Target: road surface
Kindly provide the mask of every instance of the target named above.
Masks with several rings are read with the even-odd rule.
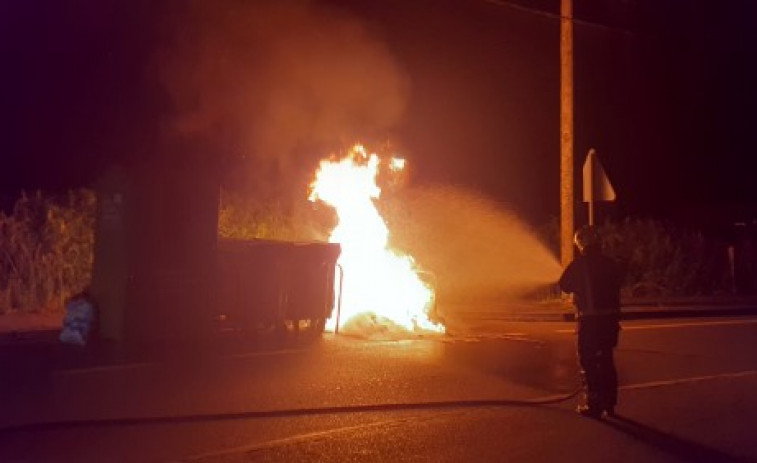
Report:
[[[5,372],[0,401],[0,461],[232,461],[517,461],[648,462],[687,461],[757,461],[757,442],[754,438],[757,417],[757,317],[625,321],[616,357],[621,382],[619,419],[599,421],[575,415],[576,398],[540,406],[532,403],[568,395],[578,385],[572,322],[469,321],[455,329],[456,335],[396,340],[365,339],[327,334],[316,342],[295,342],[283,347],[240,345],[214,351],[176,351],[157,359],[124,357],[112,362],[89,358],[83,352],[60,351],[60,346],[40,345],[0,349]],[[17,363],[23,353],[36,360],[24,366]]]

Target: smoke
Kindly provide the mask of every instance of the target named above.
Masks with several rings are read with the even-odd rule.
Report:
[[[292,176],[312,171],[324,148],[354,141],[359,136],[383,133],[397,124],[403,114],[408,87],[407,80],[388,50],[363,23],[343,12],[303,0],[280,0],[258,1],[228,0],[221,2],[192,0],[176,4],[182,11],[175,12],[168,29],[165,45],[156,56],[159,75],[177,110],[170,127],[181,135],[210,137],[221,142],[224,150],[251,160],[255,172],[246,172],[251,183],[264,181],[283,190],[296,188],[290,184]]]
[[[406,190],[382,197],[382,210],[392,234],[392,245],[413,256],[419,266],[435,275],[438,304],[474,304],[532,299],[543,288],[556,282],[562,269],[556,258],[538,239],[533,231],[501,205],[482,196],[459,188],[447,187],[426,187]]]

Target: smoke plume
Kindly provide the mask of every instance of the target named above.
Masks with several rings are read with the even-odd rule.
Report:
[[[289,189],[292,174],[311,172],[317,159],[337,143],[353,143],[356,137],[382,133],[398,123],[404,110],[407,81],[388,50],[363,23],[343,12],[304,0],[281,0],[258,1],[229,0],[221,2],[193,0],[179,3],[182,10],[173,16],[165,44],[156,59],[161,79],[173,101],[176,111],[171,127],[182,135],[211,137],[221,143],[224,151],[252,160],[253,172],[246,172],[250,182],[263,182]]]

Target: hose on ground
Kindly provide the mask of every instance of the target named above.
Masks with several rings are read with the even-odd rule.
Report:
[[[132,417],[101,419],[86,419],[39,422],[1,427],[0,432],[23,431],[45,431],[66,428],[99,427],[114,427],[144,425],[194,423],[195,422],[223,421],[305,416],[379,412],[471,408],[540,406],[554,404],[570,400],[581,392],[583,388],[578,388],[568,393],[528,399],[497,399],[432,401],[401,403],[393,403],[304,408],[297,408],[261,411],[253,411],[154,416],[148,417]]]

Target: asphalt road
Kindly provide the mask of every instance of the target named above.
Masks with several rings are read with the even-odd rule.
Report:
[[[0,345],[3,379],[0,389],[0,461],[141,461],[524,461],[620,461],[757,461],[757,395],[757,317],[625,321],[616,357],[621,384],[619,419],[599,421],[575,415],[576,398],[549,404],[533,404],[567,395],[578,385],[572,322],[511,322],[495,320],[468,320],[455,326],[455,336],[391,340],[364,339],[326,334],[321,340],[275,345],[234,342],[217,349],[170,350],[158,359],[133,355],[99,356],[43,342]]]

